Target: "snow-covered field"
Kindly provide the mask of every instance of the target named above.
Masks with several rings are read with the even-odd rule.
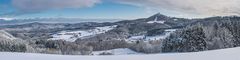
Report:
[[[219,50],[207,51],[203,52],[187,53],[174,53],[162,54],[158,54],[140,55],[118,55],[100,56],[88,56],[66,55],[56,55],[44,54],[26,53],[20,53],[4,52],[0,52],[0,56],[1,60],[240,60],[240,47],[236,48],[232,48]]]
[[[93,50],[92,55],[98,55],[102,53],[110,53],[114,55],[124,55],[137,54],[142,54],[137,52],[130,50],[132,49],[124,48],[119,48],[117,49],[108,50],[102,51],[94,51]]]
[[[169,35],[178,29],[166,29],[164,33],[165,34],[154,36],[147,36],[143,35],[137,36],[133,36],[127,39],[128,42],[133,42],[139,40],[150,41],[155,40],[164,39],[168,37],[169,36],[171,36]]]
[[[76,39],[85,37],[90,36],[92,36],[98,34],[104,33],[115,28],[117,26],[115,25],[114,26],[110,26],[98,27],[94,28],[96,29],[87,30],[73,31],[63,31],[59,33],[52,35],[54,37],[48,40],[64,40],[72,42],[74,42]]]

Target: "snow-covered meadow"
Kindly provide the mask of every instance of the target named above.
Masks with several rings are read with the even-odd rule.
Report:
[[[74,42],[76,39],[85,37],[90,36],[95,36],[93,35],[104,33],[115,28],[117,25],[112,25],[114,26],[107,26],[101,27],[97,27],[94,29],[86,30],[72,31],[62,31],[59,33],[52,35],[54,37],[48,40],[64,40],[72,42]]]
[[[155,40],[164,39],[168,37],[169,36],[171,36],[169,35],[178,29],[166,29],[164,32],[164,34],[153,36],[144,36],[146,35],[133,36],[127,39],[125,39],[129,42],[134,42],[138,40],[143,40],[147,42],[150,41]]]
[[[140,55],[116,55],[98,56],[87,56],[69,55],[57,55],[45,54],[27,53],[23,53],[5,52],[0,52],[0,56],[1,60],[240,60],[240,47],[238,47],[236,48],[223,49],[217,50],[207,51],[201,52],[183,53],[174,53],[158,54]]]
[[[110,53],[114,55],[128,55],[137,54],[141,54],[143,53],[139,53],[132,50],[128,48],[117,48],[119,49],[114,49],[101,51],[94,51],[93,50],[92,55],[100,55],[102,53]]]

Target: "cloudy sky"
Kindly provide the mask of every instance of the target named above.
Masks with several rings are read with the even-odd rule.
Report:
[[[49,18],[59,17],[74,18],[88,18],[92,19],[96,18],[117,19],[130,19],[141,18],[150,16],[159,12],[165,15],[170,16],[178,17],[191,18],[205,17],[216,16],[220,16],[239,15],[240,13],[240,0],[0,0],[0,18],[34,18],[38,17]]]

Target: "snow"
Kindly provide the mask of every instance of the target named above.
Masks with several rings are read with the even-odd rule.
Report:
[[[146,23],[162,23],[162,24],[166,22],[164,21],[158,21],[157,22],[158,18],[157,16],[154,20],[155,21],[149,21]]]
[[[86,56],[68,55],[57,55],[45,54],[27,53],[20,53],[4,52],[0,52],[0,56],[1,60],[240,60],[240,47],[236,48],[233,48],[217,50],[207,51],[202,52],[186,53],[174,53],[162,54],[158,54],[140,55],[116,55],[98,56]]]
[[[162,23],[162,24],[166,21],[149,21],[146,23]]]
[[[16,39],[16,38],[7,32],[3,30],[0,30],[0,38],[5,39],[10,39],[11,40]]]
[[[124,55],[137,54],[142,54],[137,52],[130,50],[132,49],[124,48],[119,48],[117,49],[108,50],[102,51],[94,51],[93,50],[92,55],[98,55],[105,52],[106,53],[107,52],[108,53],[112,53],[114,55]]]
[[[141,36],[133,36],[127,39],[130,40],[137,40],[145,38],[144,37],[144,35],[139,35]]]
[[[179,19],[174,19],[172,20],[177,21]]]
[[[178,29],[166,29],[165,31],[173,32],[177,30]]]
[[[82,38],[95,35],[98,34],[104,33],[115,28],[117,26],[115,25],[111,26],[107,26],[101,27],[96,27],[95,29],[87,30],[73,31],[63,31],[59,33],[52,35],[54,37],[48,40],[64,40],[68,41],[73,42],[77,39],[80,38]]]
[[[139,40],[143,40],[148,42],[149,41],[156,40],[165,39],[169,36],[171,36],[169,35],[178,29],[166,29],[164,33],[165,34],[153,36],[144,36],[146,35],[133,36],[127,39],[127,42],[131,43],[132,42],[138,41]]]

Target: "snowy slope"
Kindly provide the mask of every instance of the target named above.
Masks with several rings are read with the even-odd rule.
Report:
[[[146,23],[162,23],[162,24],[166,22],[164,21],[149,21]]]
[[[164,24],[166,22],[162,20],[158,21],[158,17],[154,17],[156,18],[152,21],[151,21],[146,22],[151,24],[152,23],[160,23]]]
[[[165,32],[165,34],[153,36],[144,36],[146,35],[133,36],[127,39],[126,40],[126,41],[131,43],[132,42],[139,40],[145,40],[146,42],[149,41],[155,40],[164,39],[168,37],[169,36],[171,36],[169,35],[178,29],[166,29]]]
[[[111,26],[107,26],[101,27],[96,27],[95,29],[87,30],[73,31],[63,31],[59,33],[52,35],[54,37],[49,40],[64,40],[72,42],[74,42],[76,39],[85,37],[90,36],[92,36],[98,34],[104,33],[115,28],[117,26],[115,25]]]
[[[146,40],[154,40],[165,39],[169,36],[171,36],[169,35],[178,29],[167,29],[166,31],[165,29],[165,34],[163,35],[152,36],[148,36],[147,35]]]
[[[240,60],[240,48],[238,47],[239,48],[234,48],[218,50],[210,51],[201,52],[193,53],[181,53],[161,54],[143,55],[120,55],[102,56],[80,56],[74,55],[76,56],[66,55],[55,55],[43,54],[25,53],[16,53],[4,52],[0,52],[0,56],[1,60]]]
[[[0,30],[0,38],[3,39],[7,39],[11,40],[16,39],[15,37],[3,30]]]
[[[114,55],[124,55],[137,54],[142,54],[137,52],[130,50],[132,49],[124,48],[119,48],[117,49],[108,50],[102,51],[94,51],[93,50],[92,55],[98,55],[105,52],[106,53],[110,53]]]

